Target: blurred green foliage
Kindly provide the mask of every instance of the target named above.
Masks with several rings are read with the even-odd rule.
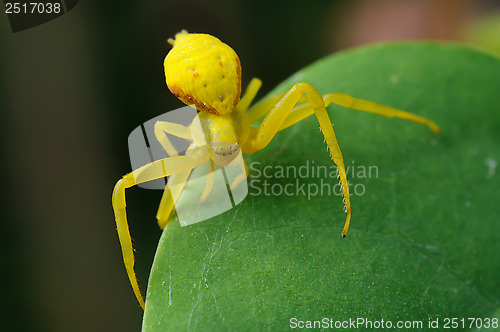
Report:
[[[491,14],[476,21],[471,24],[465,28],[464,35],[465,40],[471,43],[480,47],[485,51],[500,56],[500,12],[495,14]]]

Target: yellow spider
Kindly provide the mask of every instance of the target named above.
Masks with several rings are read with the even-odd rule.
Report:
[[[169,177],[157,214],[158,224],[163,230],[191,172],[195,167],[209,162],[213,171],[214,164],[222,168],[229,165],[241,152],[252,153],[265,148],[278,132],[314,114],[317,118],[332,158],[337,167],[343,194],[346,220],[341,234],[344,238],[348,231],[351,215],[350,198],[343,157],[326,108],[331,103],[352,109],[413,121],[427,126],[438,134],[440,128],[431,121],[413,114],[369,101],[354,98],[344,93],[329,93],[323,96],[312,86],[306,82],[296,83],[284,94],[277,95],[269,98],[247,112],[262,82],[254,77],[241,99],[241,68],[239,58],[232,48],[210,35],[189,33],[183,30],[168,42],[174,46],[166,56],[164,66],[167,86],[181,101],[196,108],[200,112],[189,126],[160,121],[155,124],[155,135],[169,156],[152,162],[126,175],[115,184],[112,201],[125,267],[136,298],[144,310],[144,302],[134,270],[133,248],[126,215],[125,189],[144,182],[164,177]],[[184,155],[179,155],[167,137],[166,132],[192,142]],[[201,200],[205,200],[212,187],[212,180],[209,175]],[[230,186],[236,187],[248,174],[242,174]],[[250,126],[263,117],[262,123],[257,127]],[[182,185],[170,186],[174,180]]]

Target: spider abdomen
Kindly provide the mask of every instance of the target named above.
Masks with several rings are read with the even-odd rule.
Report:
[[[236,106],[240,98],[241,88],[241,67],[239,59],[233,49],[216,38],[205,34],[190,34],[184,31],[177,34],[171,51],[167,54],[164,63],[166,82],[169,90],[187,105],[195,104],[198,110],[220,115],[231,113]]]

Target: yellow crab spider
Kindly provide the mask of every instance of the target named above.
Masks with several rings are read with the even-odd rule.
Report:
[[[314,114],[317,118],[332,158],[337,167],[343,194],[346,219],[341,235],[345,237],[348,231],[351,215],[351,206],[347,179],[342,154],[326,106],[332,103],[348,108],[408,120],[428,126],[434,133],[439,133],[439,128],[435,123],[417,115],[372,102],[352,97],[344,93],[329,93],[322,96],[314,87],[305,82],[296,83],[285,93],[267,99],[249,111],[249,107],[261,85],[261,80],[254,78],[241,98],[241,68],[239,58],[232,48],[211,35],[187,33],[184,29],[168,42],[174,46],[163,61],[168,89],[185,103],[194,106],[199,112],[190,126],[158,121],[155,126],[155,135],[170,157],[152,162],[126,175],[116,183],[112,198],[112,203],[125,266],[132,287],[139,304],[144,310],[144,302],[134,270],[134,259],[132,242],[126,216],[125,189],[144,182],[164,177],[169,177],[157,214],[158,223],[161,229],[165,227],[177,200],[192,170],[197,166],[210,162],[209,172],[216,165],[222,168],[231,164],[239,153],[253,153],[265,148],[278,132]],[[167,137],[166,133],[183,138],[191,142],[185,154],[180,156]],[[201,200],[205,199],[212,187],[212,180],[209,175]],[[232,187],[236,187],[246,174],[232,182]],[[257,127],[250,126],[263,117],[262,123]],[[174,182],[181,185],[171,186]]]

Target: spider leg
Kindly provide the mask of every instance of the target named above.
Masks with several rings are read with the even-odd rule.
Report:
[[[250,82],[246,90],[244,95],[241,98],[236,107],[239,111],[246,112],[248,109],[251,103],[255,97],[262,84],[261,80],[257,78],[253,78]]]
[[[248,118],[249,116],[250,123],[254,123],[255,122],[264,116],[284,95],[285,94],[279,94],[266,99],[255,106],[247,113]]]
[[[352,97],[344,93],[330,93],[323,96],[325,107],[332,103],[348,108],[376,114],[388,117],[394,117],[407,120],[428,126],[431,130],[437,134],[440,132],[439,127],[432,121],[409,112],[404,111],[370,101]],[[314,112],[309,103],[306,103],[295,107],[279,129],[280,131],[292,125],[313,114]]]
[[[238,162],[237,164],[239,165],[242,172],[234,179],[230,186],[230,190],[233,191],[237,188],[239,184],[245,180],[248,176],[249,172],[248,167],[244,158],[240,154],[240,157],[235,158],[232,163],[240,159],[244,162]],[[204,191],[200,199],[200,203],[205,202],[212,189],[213,185],[214,172],[215,168],[214,164],[212,160],[210,160],[211,164],[208,170],[207,177],[207,181],[205,186]],[[232,166],[237,166],[233,164]]]
[[[156,217],[158,225],[162,229],[164,229],[173,210],[175,203],[180,195],[189,176],[191,170],[171,175],[168,180],[163,193]],[[168,138],[167,133],[184,139],[193,142],[191,128],[175,123],[163,121],[157,121],[154,126],[154,131],[156,138],[160,143],[169,156],[177,156],[178,152]],[[193,147],[191,144],[189,148]]]
[[[166,226],[170,216],[177,201],[189,177],[191,170],[187,170],[187,171],[176,174],[171,175],[168,179],[165,189],[162,196],[156,217],[160,229],[164,229]]]
[[[325,104],[334,103],[344,107],[353,109],[377,114],[389,117],[395,117],[426,125],[437,134],[440,132],[439,127],[433,122],[427,119],[414,114],[370,101],[352,97],[344,93],[329,93],[324,96]]]
[[[305,93],[313,110],[318,120],[332,158],[337,167],[344,198],[344,210],[347,215],[342,234],[344,237],[346,235],[349,227],[351,215],[351,211],[349,191],[343,158],[334,130],[325,107],[323,99],[319,92],[308,83],[296,83],[271,109],[263,120],[259,128],[252,128],[250,132],[250,137],[242,146],[243,152],[252,153],[266,147],[281,127],[291,111]]]
[[[230,190],[233,191],[237,188],[239,184],[245,180],[247,177],[248,179],[249,171],[248,166],[245,160],[246,159],[241,158],[243,159],[243,163],[239,163],[240,167],[241,167],[242,173],[237,176],[234,180],[230,186]]]
[[[154,131],[156,138],[160,143],[169,156],[173,156],[178,155],[178,151],[173,146],[168,138],[167,133],[187,140],[192,142],[193,140],[190,127],[188,127],[175,123],[163,121],[157,121],[154,126]]]
[[[125,189],[132,187],[137,184],[149,181],[179,173],[185,172],[208,161],[209,155],[207,147],[200,148],[196,148],[186,152],[186,156],[174,156],[158,160],[148,164],[126,175],[116,183],[112,197],[112,202],[122,253],[124,264],[132,287],[135,295],[142,308],[144,309],[144,300],[140,290],[134,270],[134,265],[135,261],[133,253],[133,247],[126,215],[126,210]]]
[[[210,164],[207,171],[206,182],[203,193],[202,194],[199,201],[201,203],[205,202],[213,188],[213,183],[215,168],[214,164],[212,159],[211,158],[210,163]]]
[[[248,118],[249,116],[250,123],[254,123],[265,115],[284,95],[284,93],[278,94],[268,98],[259,103],[250,110],[247,114]],[[297,103],[307,102],[307,96],[302,96]],[[300,104],[294,107],[291,112],[289,116],[294,113],[295,109],[304,105]],[[314,113],[311,109],[310,115]],[[306,104],[309,105],[309,103]]]

